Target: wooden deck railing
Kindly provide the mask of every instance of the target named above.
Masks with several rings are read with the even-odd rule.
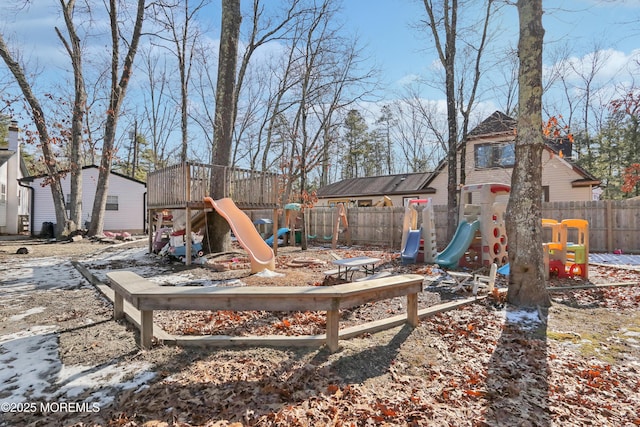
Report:
[[[148,209],[195,208],[202,207],[204,197],[211,196],[211,176],[216,180],[222,180],[224,191],[223,197],[231,197],[240,208],[276,208],[278,204],[278,175],[274,173],[257,171],[238,168],[187,162],[167,167],[149,174],[147,179],[148,197]]]

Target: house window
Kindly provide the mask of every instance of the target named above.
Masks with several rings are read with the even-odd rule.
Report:
[[[107,196],[106,206],[105,210],[111,210],[115,211],[119,210],[118,201],[118,196],[111,196]]]
[[[545,202],[549,202],[550,198],[549,197],[549,186],[542,186],[542,201]]]
[[[330,207],[334,207],[339,203],[344,203],[346,206],[349,202],[349,199],[330,199],[327,201],[327,205]]]
[[[366,200],[358,200],[357,203],[358,207],[371,207],[372,205],[372,200],[370,199]]]
[[[474,146],[474,157],[476,169],[499,168],[509,168],[514,166],[515,162],[515,146],[513,142],[511,143],[489,144],[479,144]]]
[[[69,211],[70,211],[71,207],[71,197],[70,193],[68,193],[66,194],[65,203],[65,209]]]
[[[7,188],[5,183],[1,183],[0,186],[0,203],[2,203],[6,202],[6,194]]]

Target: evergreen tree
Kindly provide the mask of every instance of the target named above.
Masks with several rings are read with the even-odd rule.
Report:
[[[369,137],[368,126],[363,116],[358,110],[353,109],[348,112],[344,122],[344,126],[346,130],[344,137],[346,145],[346,151],[345,156],[346,162],[343,168],[343,178],[351,178],[365,176],[365,171],[363,166],[372,152]]]

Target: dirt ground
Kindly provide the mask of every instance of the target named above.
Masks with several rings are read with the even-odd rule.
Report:
[[[57,342],[56,356],[64,368],[120,366],[141,366],[152,374],[137,388],[99,383],[72,396],[75,402],[91,402],[99,392],[110,397],[95,411],[13,411],[0,414],[0,422],[10,425],[190,426],[259,425],[305,426],[312,425],[471,425],[475,426],[640,425],[640,272],[593,265],[590,269],[590,284],[636,284],[631,286],[553,292],[553,305],[547,313],[528,313],[532,319],[492,298],[460,309],[423,319],[417,328],[401,327],[342,341],[340,351],[332,354],[321,348],[186,348],[158,345],[145,352],[136,346],[137,332],[128,323],[112,321],[112,304],[81,275],[68,267],[71,261],[80,263],[100,281],[108,271],[127,268],[162,284],[197,283],[207,286],[276,284],[286,286],[323,283],[323,272],[334,258],[368,254],[382,259],[377,268],[431,275],[438,273],[425,266],[400,266],[396,254],[376,248],[345,248],[334,251],[316,246],[302,253],[299,248],[280,247],[276,270],[284,276],[268,278],[249,275],[242,251],[208,258],[209,264],[188,267],[145,254],[146,240],[113,244],[91,242],[55,243],[33,241],[0,241],[0,346],[9,341],[2,339],[47,327],[54,331]],[[322,331],[322,317],[312,313],[284,314],[280,313],[172,312],[155,314],[154,321],[172,334],[235,333],[310,334]],[[344,312],[341,327],[404,312],[401,298]],[[468,295],[453,293],[448,285],[426,288],[419,301],[422,308]],[[0,401],[15,393],[21,372],[17,372],[0,387]],[[584,284],[581,280],[553,280],[551,286]],[[55,381],[46,391],[51,398],[62,396]],[[129,370],[118,382],[125,383],[138,375]],[[28,254],[15,253],[26,246]],[[0,358],[9,351],[0,347]]]

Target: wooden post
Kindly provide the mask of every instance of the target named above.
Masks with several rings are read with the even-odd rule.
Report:
[[[278,243],[277,233],[278,227],[278,210],[277,208],[273,210],[273,233],[274,239],[272,245],[275,257],[276,255],[277,257]]]
[[[149,349],[152,347],[153,331],[153,310],[141,310],[140,337],[140,344],[143,349]]]
[[[185,171],[185,184],[186,198],[187,206],[185,210],[185,229],[184,244],[186,245],[185,250],[185,265],[191,265],[192,253],[191,225],[191,208],[188,206],[191,201],[191,171],[190,164],[186,162]]]
[[[124,317],[123,296],[119,293],[118,292],[114,292],[114,320],[117,320],[125,318]]]
[[[412,294],[407,294],[407,321],[410,325],[414,327],[418,326],[419,322],[418,309],[418,296],[417,292]]]
[[[154,235],[153,228],[153,221],[155,214],[155,210],[151,209],[148,209],[147,211],[148,235],[148,252],[149,254],[153,253],[153,239]]]
[[[390,223],[387,229],[390,230],[390,248],[393,249],[394,245],[394,235],[395,231],[394,222],[394,208],[390,207],[388,208],[390,213],[389,220]]]
[[[337,309],[327,311],[326,320],[326,344],[330,351],[333,352],[337,351],[339,348],[339,316],[339,309],[335,308]]]
[[[610,253],[614,251],[613,244],[613,224],[612,201],[610,200],[606,200],[605,207],[606,229],[606,250]]]

